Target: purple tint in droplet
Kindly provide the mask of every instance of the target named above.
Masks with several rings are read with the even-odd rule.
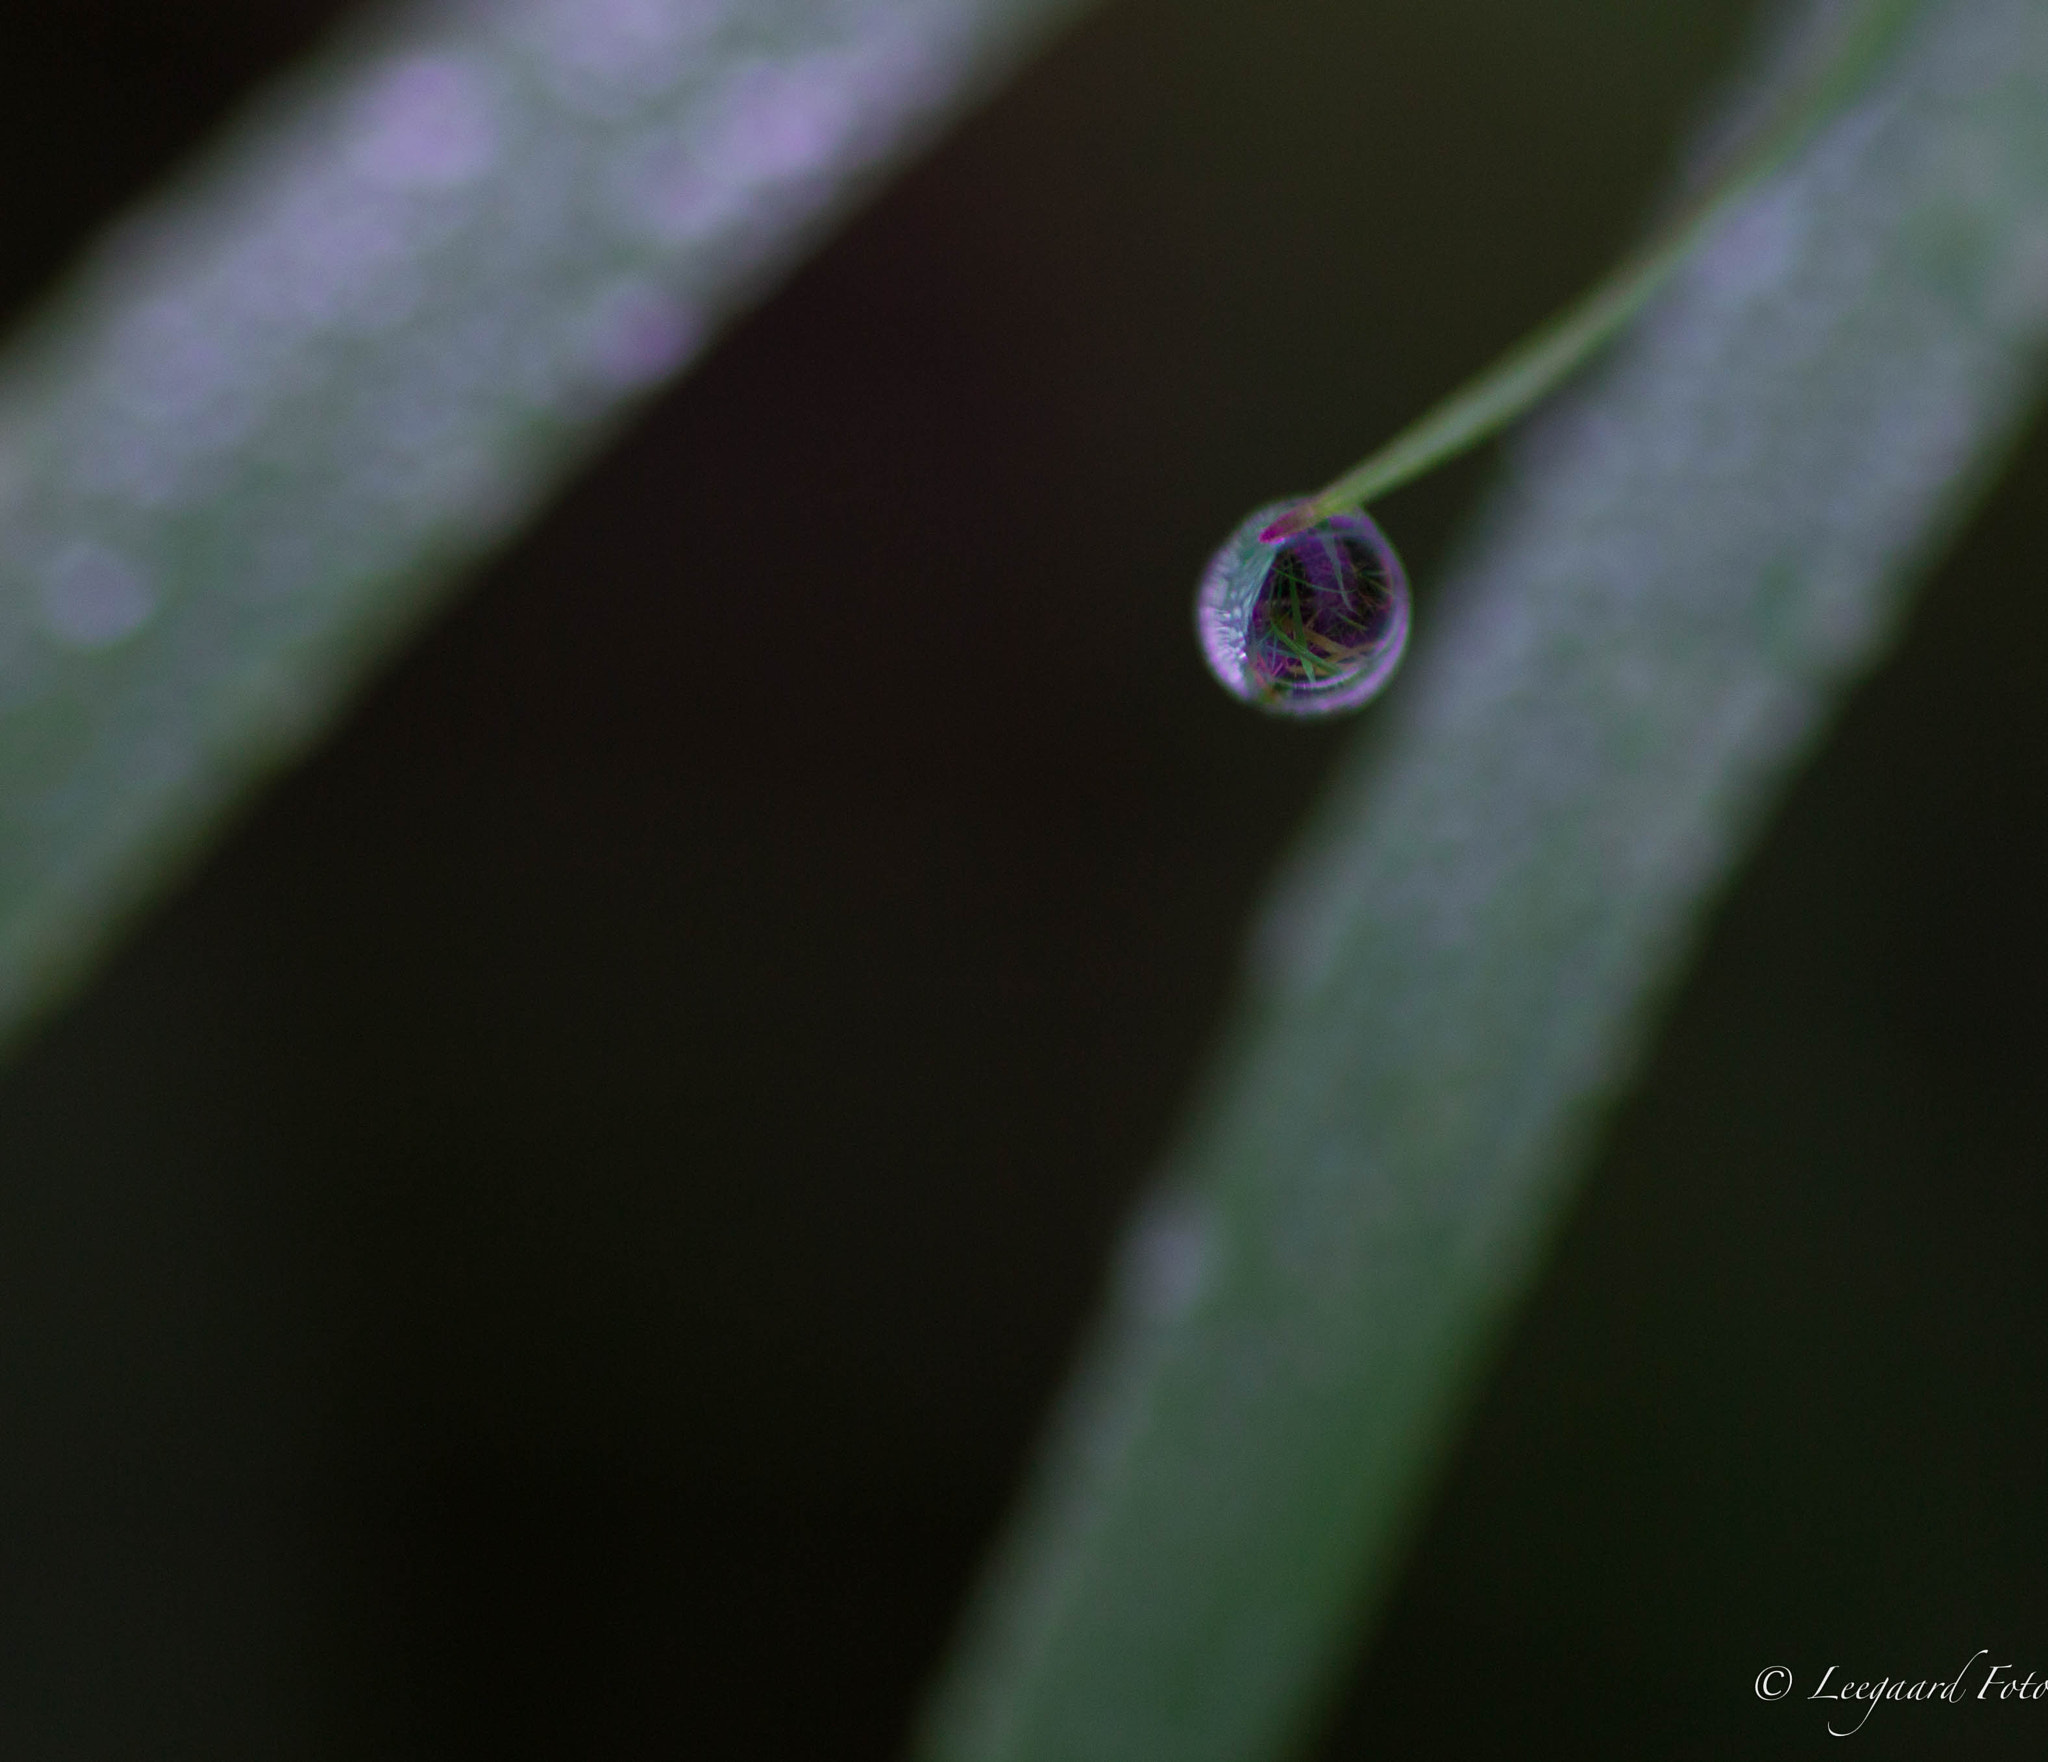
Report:
[[[1409,588],[1400,560],[1376,524],[1363,512],[1336,515],[1272,540],[1265,536],[1271,524],[1296,503],[1280,502],[1254,513],[1216,554],[1204,574],[1195,604],[1198,635],[1211,670],[1233,696],[1273,713],[1299,717],[1354,710],[1376,696],[1391,676],[1405,648],[1409,621]]]

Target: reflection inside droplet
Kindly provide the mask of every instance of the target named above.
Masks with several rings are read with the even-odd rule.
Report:
[[[1234,695],[1265,710],[1288,715],[1314,715],[1356,709],[1381,691],[1402,657],[1409,624],[1409,591],[1402,564],[1376,524],[1363,512],[1339,514],[1290,535],[1269,540],[1265,529],[1294,504],[1280,501],[1251,515],[1211,560],[1197,593],[1196,624],[1203,652],[1218,680]]]

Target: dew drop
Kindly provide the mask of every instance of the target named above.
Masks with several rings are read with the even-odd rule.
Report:
[[[1220,683],[1237,698],[1273,713],[1298,717],[1334,713],[1360,708],[1386,685],[1404,652],[1409,624],[1409,589],[1400,560],[1374,521],[1362,512],[1334,515],[1302,530],[1280,534],[1268,530],[1295,502],[1278,502],[1253,513],[1213,557],[1202,578],[1196,601],[1196,627],[1205,658]]]
[[[44,574],[39,589],[44,626],[50,635],[66,646],[89,651],[112,647],[139,631],[156,610],[156,595],[146,575],[118,553],[88,541],[77,541],[60,551]]]

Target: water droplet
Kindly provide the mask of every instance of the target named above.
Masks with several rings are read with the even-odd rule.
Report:
[[[493,168],[500,146],[496,98],[482,65],[473,57],[458,53],[422,53],[392,66],[357,107],[346,155],[353,168],[379,187],[426,193],[448,192],[466,186]]]
[[[1207,565],[1196,599],[1196,626],[1204,654],[1217,679],[1237,698],[1274,713],[1301,717],[1360,708],[1384,687],[1403,656],[1409,625],[1409,592],[1404,567],[1377,525],[1363,512],[1336,515],[1286,536],[1269,536],[1267,528],[1296,503],[1283,501],[1261,509],[1243,523]]]
[[[77,541],[60,551],[44,574],[39,588],[44,627],[59,643],[85,650],[99,650],[119,643],[143,628],[156,610],[156,594],[139,568],[117,553],[88,541]]]

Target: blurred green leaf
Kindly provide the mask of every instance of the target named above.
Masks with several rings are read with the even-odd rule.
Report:
[[[1130,1235],[1106,1317],[931,1714],[922,1753],[943,1762],[1248,1762],[1281,1754],[1305,1732],[1355,1629],[1385,1592],[1472,1380],[1571,1193],[1571,1180],[1700,914],[1843,689],[1880,653],[1909,585],[2006,447],[2036,382],[2048,328],[2048,13],[2032,0],[1935,0],[1873,88],[1712,239],[1593,384],[1530,433],[1472,557],[1421,623],[1413,668],[1343,773],[1255,941],[1245,1015],[1156,1197]]]
[[[515,0],[512,4],[419,6],[364,29],[268,99],[199,169],[109,240],[0,365],[0,1036],[55,994],[257,775],[304,746],[374,659],[443,596],[462,569],[532,513],[637,399],[677,370],[862,188],[1072,7],[1064,0]],[[705,657],[677,656],[679,682]]]

